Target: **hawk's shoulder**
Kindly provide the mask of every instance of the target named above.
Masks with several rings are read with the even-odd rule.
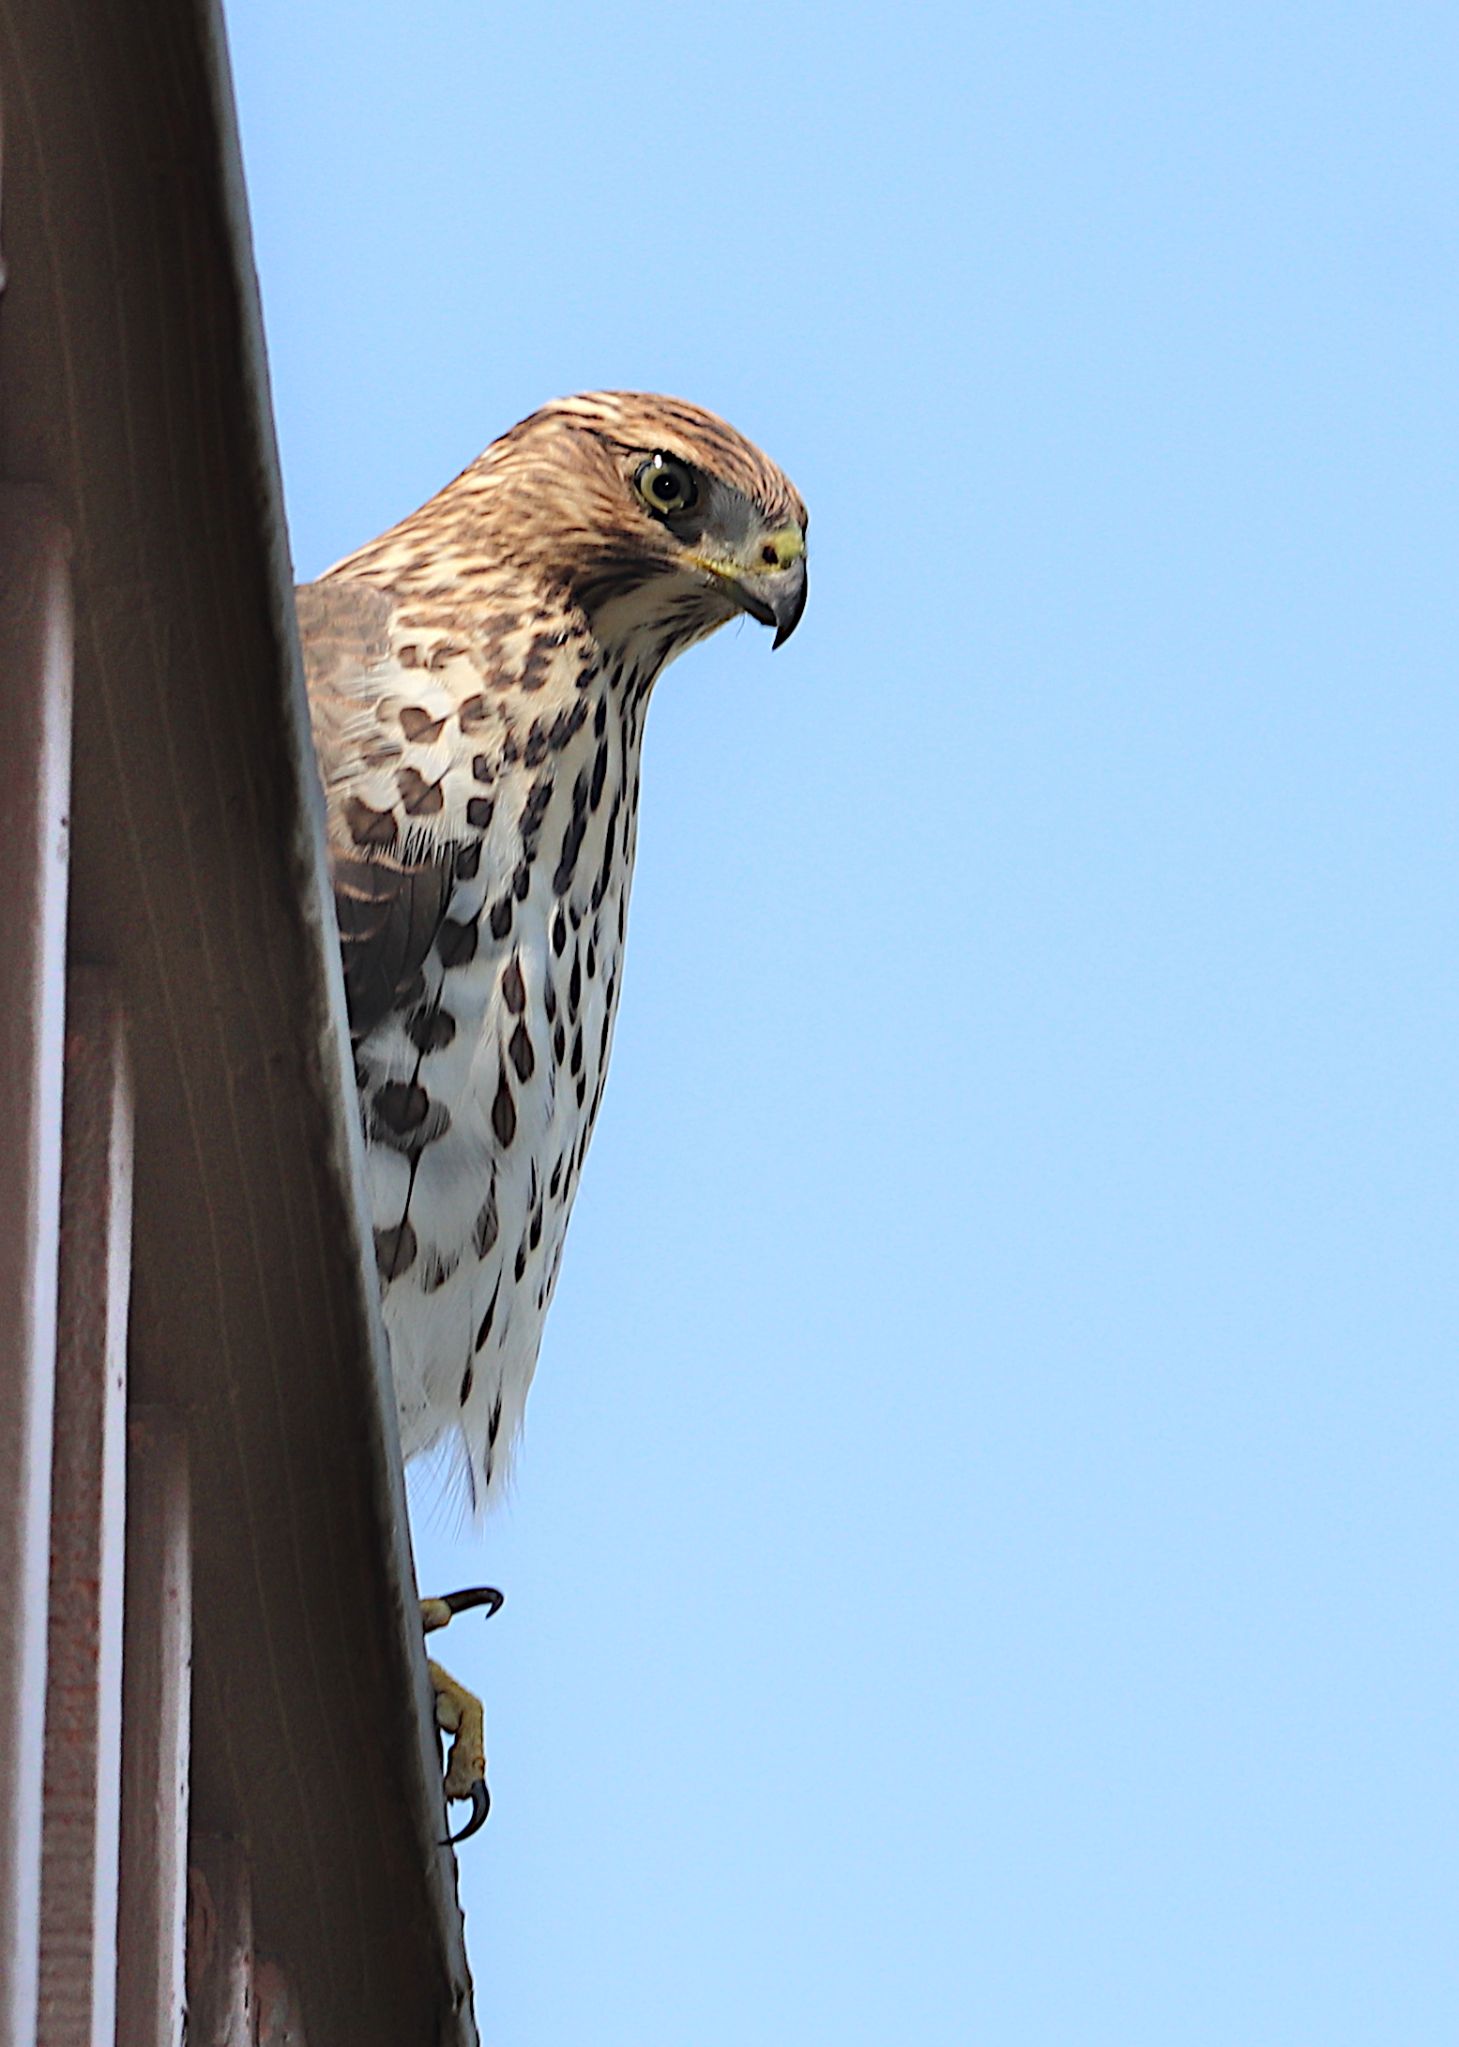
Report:
[[[449,904],[455,873],[455,848],[438,833],[413,829],[408,805],[414,770],[407,757],[430,721],[411,719],[409,703],[391,705],[416,693],[393,639],[396,603],[391,594],[358,581],[339,579],[299,586],[296,601],[313,730],[326,799],[328,850],[341,942],[352,1036],[359,1042],[390,1012],[408,1003]]]
[[[357,1043],[390,1014],[420,1001],[420,975],[463,879],[478,881],[476,911],[489,881],[499,886],[532,858],[559,758],[573,744],[599,744],[586,733],[599,660],[587,621],[563,593],[542,587],[508,564],[478,574],[470,587],[438,565],[443,585],[428,590],[396,587],[348,570],[297,589],[296,600],[312,723],[326,799],[328,847],[343,953],[351,1027]]]

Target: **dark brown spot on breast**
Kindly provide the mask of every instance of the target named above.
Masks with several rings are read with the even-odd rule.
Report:
[[[443,1257],[438,1253],[431,1253],[428,1258],[419,1283],[423,1292],[429,1294],[438,1290],[455,1271],[459,1262],[458,1255]]]
[[[524,1022],[519,1021],[511,1037],[508,1048],[511,1059],[519,1078],[524,1081],[530,1078],[535,1068],[535,1056],[531,1041]]]
[[[393,1082],[379,1089],[372,1100],[371,1134],[379,1142],[413,1155],[439,1139],[450,1128],[450,1112],[443,1102],[431,1099],[426,1090],[416,1083]]]
[[[525,802],[520,823],[522,839],[529,852],[535,848],[535,843],[552,796],[554,784],[552,776],[548,775],[540,778],[532,787]]]
[[[509,1148],[515,1135],[517,1124],[516,1106],[504,1071],[500,1077],[491,1112],[492,1125],[499,1143],[505,1148]]]
[[[440,782],[430,783],[414,767],[404,767],[397,772],[396,781],[406,813],[411,816],[439,814],[444,804]]]
[[[483,830],[490,826],[494,812],[494,799],[488,796],[469,798],[466,807],[467,822],[474,827]]]
[[[415,1011],[407,1021],[407,1032],[416,1048],[423,1054],[440,1050],[450,1045],[456,1033],[456,1021],[451,1013],[439,1008],[423,1008]]]
[[[375,809],[356,796],[350,796],[344,803],[344,815],[352,838],[358,845],[385,848],[395,845],[398,828],[392,811]]]
[[[473,1348],[478,1352],[484,1347],[490,1335],[500,1290],[500,1278],[499,1276],[491,1297],[477,1330]]]
[[[565,949],[567,933],[566,924],[560,907],[553,922],[551,938],[553,950],[556,955],[561,956]]]
[[[524,692],[534,693],[542,688],[547,681],[556,647],[550,638],[544,637],[533,642],[528,651],[520,677],[520,686]]]
[[[408,1220],[392,1228],[375,1230],[374,1237],[377,1266],[382,1278],[388,1283],[409,1270],[417,1255],[417,1242],[415,1233]]]
[[[463,1409],[469,1401],[474,1381],[474,1369],[472,1365],[468,1364],[463,1374],[460,1386],[459,1401]]]
[[[492,906],[489,919],[492,936],[499,940],[504,939],[510,931],[513,917],[513,904],[510,895],[504,895]]]
[[[524,1013],[526,1005],[526,992],[519,957],[514,954],[503,973],[501,983],[504,1001],[512,1014],[520,1016]]]
[[[398,713],[399,724],[407,739],[417,743],[430,744],[437,739],[445,723],[445,717],[435,717],[426,709],[416,706],[405,706]]]
[[[436,948],[444,966],[450,968],[468,964],[474,959],[478,944],[478,929],[476,921],[462,922],[450,918],[443,920],[437,937]]]
[[[475,878],[479,870],[481,854],[481,846],[479,841],[474,841],[461,847],[457,853],[455,863],[455,873],[458,879],[468,880]]]
[[[497,1240],[499,1222],[494,1183],[492,1189],[477,1216],[473,1231],[473,1244],[478,1258],[485,1258]]]
[[[416,1083],[396,1081],[384,1084],[376,1092],[371,1103],[375,1120],[394,1134],[401,1135],[418,1128],[425,1121],[430,1109],[430,1098],[425,1088]]]
[[[484,696],[479,693],[468,697],[462,701],[457,710],[458,725],[463,734],[469,734],[477,729],[486,721],[487,715]]]
[[[494,781],[494,773],[491,761],[486,754],[479,753],[473,757],[472,767],[473,779],[486,785]]]
[[[571,814],[566,827],[552,884],[554,893],[560,895],[565,893],[571,882],[587,826],[587,786],[585,773],[578,775],[574,788]]]
[[[600,871],[591,892],[592,905],[595,910],[600,906],[607,891],[616,852],[619,817],[619,805],[616,799],[610,812]]]
[[[547,736],[550,749],[555,752],[566,746],[586,722],[587,706],[586,701],[578,700],[554,719]]]

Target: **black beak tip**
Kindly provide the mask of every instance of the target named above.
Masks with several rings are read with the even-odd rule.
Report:
[[[776,604],[774,615],[776,630],[771,650],[777,650],[786,642],[796,629],[804,613],[808,591],[808,580],[803,565],[801,571],[785,602]]]

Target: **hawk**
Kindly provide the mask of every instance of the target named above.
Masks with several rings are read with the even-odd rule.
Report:
[[[772,629],[778,647],[799,623],[807,596],[805,505],[782,472],[721,418],[679,399],[607,391],[551,403],[514,427],[425,505],[296,594],[322,782],[385,1319],[405,1456],[449,1446],[478,1512],[500,1496],[517,1436],[607,1070],[619,994],[636,842],[641,741],[656,677],[678,653],[743,612]],[[458,1734],[446,1786],[485,1816],[478,1705],[433,1664],[442,1723]],[[427,1627],[439,1626],[476,1595],[422,1603]]]

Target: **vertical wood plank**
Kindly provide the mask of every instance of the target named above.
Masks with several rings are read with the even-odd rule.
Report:
[[[39,2047],[109,2047],[114,2035],[120,1767],[125,1487],[126,1328],[131,1266],[132,1104],[121,1019],[109,976],[98,968],[73,969],[68,981],[62,1160],[60,1268],[52,1482],[50,1592],[40,1938]]]
[[[252,1902],[250,1872],[242,1842],[222,1836],[201,1834],[192,1837],[187,1937],[188,2047],[256,2047]]]
[[[31,2047],[36,2017],[52,1419],[58,1241],[71,687],[71,624],[66,535],[40,491],[0,484],[0,727],[5,733],[4,773],[0,775],[0,846],[4,846],[5,878],[0,893],[0,1128],[6,1136],[0,1197],[0,2047]]]
[[[128,1424],[121,1815],[116,2036],[120,2047],[179,2047],[183,2037],[191,1642],[191,1534],[186,1439],[180,1417],[162,1408],[134,1407]]]

